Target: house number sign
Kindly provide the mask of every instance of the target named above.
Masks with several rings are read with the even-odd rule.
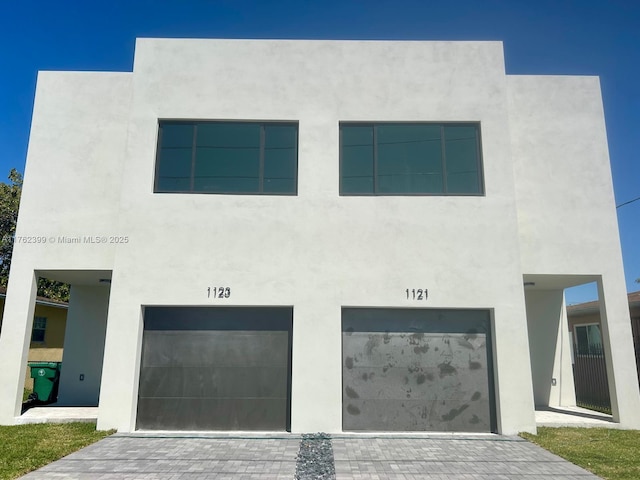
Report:
[[[220,286],[215,287],[207,287],[207,298],[218,298],[216,299],[229,298],[231,295],[231,291],[230,287]]]
[[[408,288],[405,290],[406,294],[406,299],[409,300],[422,301],[426,301],[428,297],[428,289],[414,289],[416,288],[410,289]]]

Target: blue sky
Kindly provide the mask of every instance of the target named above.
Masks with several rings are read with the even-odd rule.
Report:
[[[357,0],[291,1],[221,0],[90,0],[28,1],[0,0],[0,175],[4,177],[12,167],[24,170],[37,70],[86,70],[131,71],[136,37],[267,38],[441,40],[500,40],[504,42],[507,74],[568,74],[600,76],[606,117],[613,178],[617,204],[640,197],[640,2],[636,0],[528,0],[469,0],[438,2],[425,0],[365,1]],[[640,285],[632,281],[640,276],[640,201],[618,208],[618,214],[628,291],[640,290]],[[584,288],[568,293],[568,303],[596,298],[594,288]]]

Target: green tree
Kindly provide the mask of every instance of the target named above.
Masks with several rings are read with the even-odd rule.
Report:
[[[8,178],[9,182],[6,183],[0,182],[0,286],[7,286],[8,281],[16,227],[23,181],[22,175],[15,169],[11,169]],[[69,297],[69,285],[53,281],[43,278],[39,278],[38,283],[38,296],[42,296],[53,300],[68,301]]]
[[[12,169],[8,175],[9,183],[0,183],[0,232],[1,236],[0,253],[0,285],[6,287],[8,280],[12,252],[21,193],[23,180],[22,176],[17,170]]]

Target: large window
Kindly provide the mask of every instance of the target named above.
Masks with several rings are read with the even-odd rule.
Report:
[[[481,162],[479,125],[474,123],[439,124],[427,123],[341,123],[340,128],[340,154],[341,158],[340,191],[342,195],[483,195],[483,183]]]
[[[154,192],[187,193],[272,194],[295,195],[297,190],[297,124],[290,123],[161,121],[159,127],[158,149]]]

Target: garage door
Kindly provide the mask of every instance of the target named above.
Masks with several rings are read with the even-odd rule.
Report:
[[[480,310],[390,309],[346,308],[342,311],[343,367],[343,427],[345,431],[364,430],[387,431],[440,431],[489,432],[495,430],[490,334],[490,317],[488,311]]]
[[[288,430],[290,421],[291,345],[292,308],[145,307],[137,421],[137,429],[197,430]]]

